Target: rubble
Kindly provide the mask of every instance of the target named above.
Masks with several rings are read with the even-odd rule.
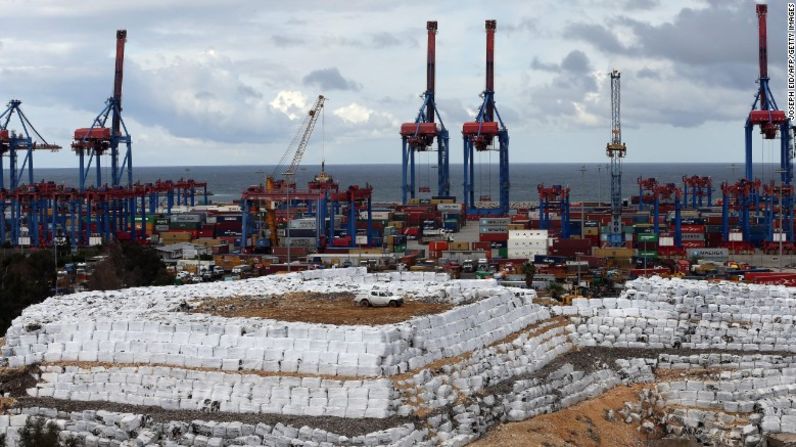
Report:
[[[534,292],[495,286],[493,281],[455,281],[433,274],[366,274],[361,268],[297,273],[242,281],[233,289],[218,283],[179,289],[167,287],[69,295],[53,298],[26,310],[8,332],[0,360],[13,368],[30,367],[32,381],[0,426],[13,443],[15,429],[9,417],[37,416],[54,420],[88,445],[116,442],[120,445],[389,445],[464,445],[480,438],[495,425],[555,413],[599,397],[613,389],[634,386],[638,397],[590,416],[582,422],[592,440],[601,437],[594,424],[622,424],[646,438],[689,437],[707,445],[758,446],[773,433],[796,433],[796,406],[791,404],[796,367],[793,290],[782,287],[656,279],[633,280],[619,298],[573,301],[573,305],[548,308],[534,303]],[[184,312],[181,308],[240,295],[265,300],[288,293],[360,292],[376,285],[401,294],[447,306],[438,313],[419,315],[390,325],[340,325]],[[360,421],[368,430],[355,429],[348,421]],[[186,423],[180,414],[202,416]]]

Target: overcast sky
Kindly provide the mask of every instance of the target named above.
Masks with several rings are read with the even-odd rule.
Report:
[[[285,1],[139,0],[132,2],[100,0],[3,0],[4,21],[0,39],[0,97],[22,99],[25,112],[47,139],[68,148],[73,128],[89,126],[112,90],[115,29],[127,28],[123,114],[133,137],[134,164],[140,166],[238,164],[273,164],[278,160],[318,93],[328,96],[326,111],[305,157],[305,163],[318,163],[324,153],[328,163],[400,163],[399,124],[415,118],[425,86],[425,20],[437,20],[437,95],[439,108],[451,133],[451,163],[461,163],[460,123],[471,119],[484,86],[484,19],[496,19],[496,102],[511,135],[512,162],[601,162],[609,135],[609,72],[615,68],[622,72],[624,138],[628,146],[628,162],[706,162],[743,161],[743,125],[755,92],[758,73],[756,19],[753,0],[568,0],[478,2],[448,1]],[[769,70],[775,97],[785,109],[785,1],[769,1]],[[42,167],[77,167],[77,157],[66,148],[59,153],[37,153],[36,164]],[[755,137],[756,161],[773,161],[776,144]]]

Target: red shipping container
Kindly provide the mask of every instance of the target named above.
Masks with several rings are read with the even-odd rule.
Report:
[[[705,241],[682,241],[682,248],[705,248]]]
[[[684,233],[704,233],[705,231],[705,226],[703,225],[695,225],[689,224],[687,225],[681,225],[681,232]]]
[[[796,286],[796,274],[792,273],[770,272],[752,272],[744,274],[744,281],[756,284],[768,284],[777,285]]]
[[[446,241],[433,241],[429,242],[429,250],[436,251],[444,251],[448,250],[448,242]]]
[[[479,242],[500,242],[508,240],[508,233],[480,233],[479,236]]]

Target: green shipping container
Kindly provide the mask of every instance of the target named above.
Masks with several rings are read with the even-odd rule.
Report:
[[[653,258],[657,258],[658,254],[657,255],[657,250],[639,250],[638,252],[638,256],[640,257]]]
[[[393,248],[394,252],[397,253],[404,253],[406,250],[406,245],[394,245]]]
[[[508,248],[500,248],[499,247],[498,252],[499,257],[504,258],[508,258]]]
[[[658,241],[658,235],[654,233],[639,233],[636,235],[636,239],[638,242],[649,243],[654,243]]]

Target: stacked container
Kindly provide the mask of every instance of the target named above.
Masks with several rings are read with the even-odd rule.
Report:
[[[508,244],[507,257],[511,259],[532,259],[538,255],[548,255],[548,230],[511,230],[508,235]]]

